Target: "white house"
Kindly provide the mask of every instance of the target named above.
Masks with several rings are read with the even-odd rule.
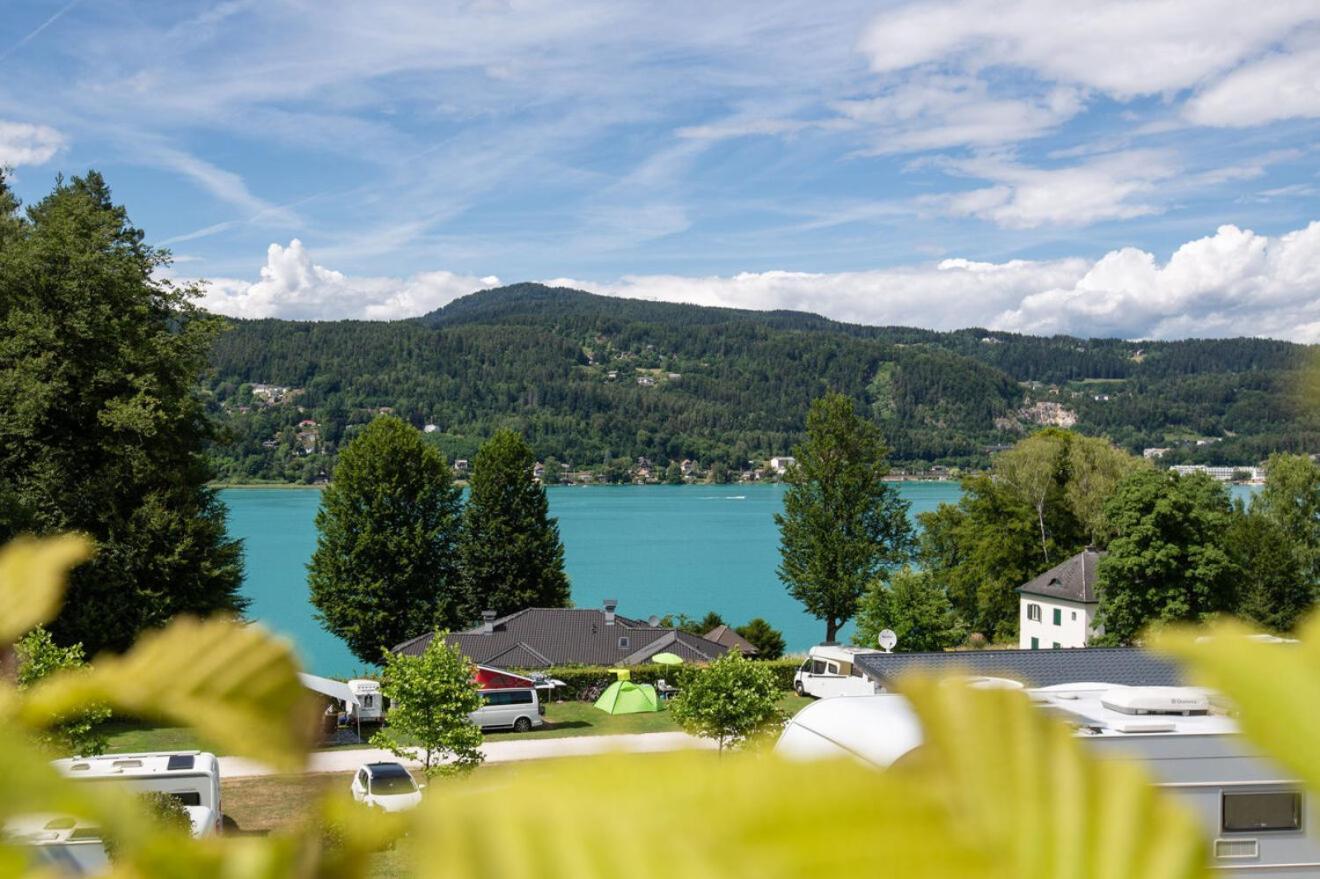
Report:
[[[795,457],[789,456],[777,456],[771,458],[769,462],[770,468],[780,475],[784,474],[788,468],[796,463]]]
[[[1020,587],[1020,649],[1070,648],[1084,647],[1092,636],[1103,634],[1103,629],[1096,626],[1095,618],[1099,608],[1099,598],[1096,586],[1098,562],[1104,553],[1089,548],[1045,572]]]

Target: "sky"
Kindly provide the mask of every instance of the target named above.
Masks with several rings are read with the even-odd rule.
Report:
[[[28,204],[48,193],[56,175],[100,170],[150,242],[172,250],[174,278],[207,280],[205,305],[232,316],[389,319],[419,315],[475,290],[529,279],[617,295],[743,307],[801,309],[862,323],[1142,338],[1254,335],[1320,343],[1320,3],[1315,0],[929,0],[925,2],[669,2],[512,0],[129,2],[125,0],[0,0],[0,159]]]

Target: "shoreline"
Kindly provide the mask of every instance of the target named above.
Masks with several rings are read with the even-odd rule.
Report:
[[[546,485],[546,489],[575,488],[608,489],[625,488],[723,488],[728,489],[765,488],[789,484],[777,481],[759,481],[748,483],[714,483],[702,482],[684,483],[680,485],[665,483],[554,483]],[[243,483],[209,482],[206,486],[219,490],[322,490],[331,483],[312,484],[294,483]],[[887,483],[959,483],[958,479],[906,477],[882,479]],[[455,480],[456,485],[466,487],[467,483],[463,480]]]

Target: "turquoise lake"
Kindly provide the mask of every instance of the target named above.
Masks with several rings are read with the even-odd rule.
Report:
[[[713,609],[735,626],[759,615],[784,632],[790,650],[802,650],[823,639],[824,624],[805,614],[776,577],[778,534],[772,516],[781,509],[782,485],[682,486],[549,487],[551,514],[558,518],[575,605],[592,607],[608,597],[620,600],[619,613],[635,617],[683,613],[697,617]],[[321,628],[308,601],[305,568],[315,547],[314,519],[320,491],[292,489],[226,489],[220,493],[230,512],[230,533],[244,540],[246,552],[245,594],[252,600],[248,615],[293,640],[307,669],[326,675],[349,675],[364,667],[339,640]],[[915,482],[898,484],[914,514],[957,499],[961,491],[955,482]]]
[[[619,613],[639,618],[670,613],[700,616],[713,609],[735,626],[759,615],[783,631],[790,650],[803,650],[823,639],[824,624],[803,612],[776,577],[778,534],[772,516],[781,509],[783,485],[687,486],[549,487],[550,512],[558,518],[575,605],[596,606],[606,597],[619,599]],[[305,489],[228,489],[219,493],[230,510],[229,531],[246,542],[246,595],[252,600],[248,615],[293,640],[306,668],[325,675],[347,676],[364,667],[339,640],[321,628],[308,601],[305,567],[315,547],[314,517],[320,498],[320,491]],[[914,515],[959,498],[960,490],[956,482],[897,482]],[[1251,489],[1235,485],[1233,493],[1241,497]]]

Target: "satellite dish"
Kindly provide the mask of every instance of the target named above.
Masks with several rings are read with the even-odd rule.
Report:
[[[895,632],[887,628],[880,631],[878,639],[879,645],[886,653],[891,652],[892,648],[897,644],[897,636]]]
[[[652,627],[657,627],[660,622],[660,618],[655,615],[651,615],[648,619],[648,625]]]

